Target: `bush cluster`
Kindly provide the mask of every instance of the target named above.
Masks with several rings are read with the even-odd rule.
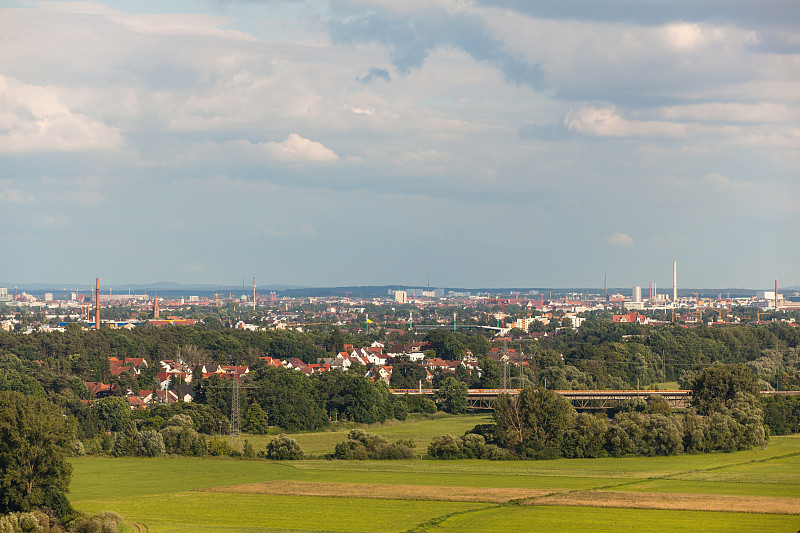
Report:
[[[65,530],[57,526],[53,528],[50,527],[51,521],[48,515],[38,510],[31,512],[13,512],[0,516],[0,533],[51,533],[62,532]]]
[[[486,440],[483,435],[472,433],[468,433],[461,437],[456,437],[449,434],[438,436],[433,439],[428,447],[427,452],[428,457],[439,459],[482,459],[501,460],[514,458],[511,453],[495,444],[486,444]]]
[[[117,457],[126,456],[154,457],[167,454],[190,456],[204,456],[209,452],[205,437],[194,430],[192,420],[188,415],[176,414],[171,417],[160,431],[149,429],[138,430],[134,420],[126,420],[120,432],[103,434],[89,441],[88,448],[88,453],[97,454],[109,454]],[[79,454],[85,447],[75,444],[75,453]]]
[[[763,398],[764,422],[772,435],[783,435],[795,433],[800,433],[800,396],[790,396],[776,395]]]
[[[107,510],[90,517],[80,517],[69,523],[68,531],[78,533],[117,533],[118,529],[118,524],[122,522],[122,517],[116,513],[108,511]]]
[[[354,429],[349,432],[346,440],[337,444],[332,457],[339,459],[354,459],[358,460],[375,459],[412,459],[416,457],[414,450],[415,444],[410,440],[399,440],[394,443],[390,443],[382,436],[359,429]]]
[[[296,440],[281,433],[267,444],[265,457],[269,459],[278,460],[293,460],[302,459],[304,454]]]

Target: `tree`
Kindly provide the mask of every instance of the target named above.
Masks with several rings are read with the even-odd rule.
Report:
[[[437,357],[447,360],[461,360],[465,347],[460,338],[450,331],[442,329],[434,329],[429,332],[423,339],[432,346],[436,353]]]
[[[72,469],[67,460],[74,444],[75,426],[73,419],[66,417],[57,406],[41,398],[26,396],[18,392],[6,391],[0,393],[0,513],[27,511],[42,506],[50,507],[62,516],[72,511],[66,497]]]
[[[735,365],[718,365],[706,368],[695,377],[692,384],[692,402],[699,413],[704,415],[720,409],[729,401],[734,399],[738,392],[758,398],[759,392],[757,379],[752,369],[740,364]]]
[[[466,412],[467,408],[467,385],[459,381],[453,377],[449,377],[442,381],[435,395],[435,401],[443,411],[454,414],[460,414]]]
[[[124,430],[127,422],[131,417],[131,411],[126,399],[121,397],[107,397],[95,401],[93,407],[97,412],[99,422],[102,428],[108,431],[117,432]]]
[[[253,402],[248,409],[245,418],[245,429],[247,432],[261,435],[267,434],[269,430],[269,420],[267,415],[258,403]]]
[[[494,416],[499,439],[505,447],[516,449],[521,455],[537,458],[550,458],[560,456],[565,433],[575,424],[576,412],[567,400],[553,391],[526,387],[514,398],[502,393],[495,402]]]
[[[411,361],[406,357],[397,357],[392,361],[393,368],[390,380],[390,384],[392,388],[410,389],[417,388],[419,383],[427,380],[427,374],[425,368],[421,365]]]

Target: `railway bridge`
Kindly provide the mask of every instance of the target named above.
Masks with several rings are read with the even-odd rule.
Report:
[[[627,400],[635,398],[645,399],[649,396],[656,394],[661,396],[667,400],[673,408],[689,407],[692,394],[692,390],[554,390],[568,400],[576,409],[589,410],[603,410],[617,407]],[[522,389],[468,389],[467,404],[469,409],[492,409],[494,402],[499,395],[504,393],[513,396],[517,396]],[[393,395],[421,395],[432,397],[436,393],[436,389],[390,389]],[[776,395],[800,395],[800,391],[762,391],[761,394],[765,396]]]
[[[627,400],[635,398],[645,399],[652,394],[657,394],[665,398],[672,407],[687,407],[691,398],[691,390],[662,390],[658,391],[648,390],[554,390],[565,398],[577,409],[587,409],[603,410],[617,407]],[[469,409],[492,409],[494,402],[500,394],[518,395],[521,389],[468,389],[467,404]],[[432,397],[436,393],[436,389],[390,389],[393,395],[421,395]]]

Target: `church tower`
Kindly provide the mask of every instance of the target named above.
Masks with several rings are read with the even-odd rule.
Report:
[[[159,319],[159,310],[157,293],[155,293],[155,295],[153,307],[153,319],[155,320]]]

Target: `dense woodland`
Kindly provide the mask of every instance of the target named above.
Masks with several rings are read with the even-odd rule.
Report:
[[[162,359],[181,359],[191,366],[206,362],[258,365],[259,356],[266,354],[279,359],[296,357],[307,363],[334,355],[346,344],[365,346],[375,340],[394,342],[429,341],[434,356],[448,360],[459,359],[469,350],[480,362],[480,376],[462,372],[456,377],[470,386],[492,388],[500,386],[502,374],[497,361],[484,359],[494,344],[480,333],[468,335],[441,329],[418,335],[411,333],[384,335],[382,329],[366,335],[363,331],[350,332],[327,326],[306,332],[274,330],[252,332],[223,328],[215,318],[211,325],[184,327],[145,327],[128,330],[85,331],[78,324],[69,326],[64,333],[35,332],[29,335],[0,331],[0,390],[26,388],[31,392],[60,393],[71,387],[71,379],[110,382],[108,357],[143,357],[150,363],[149,370],[131,382],[118,383],[118,389],[152,389],[157,362]],[[506,343],[530,365],[511,369],[512,386],[534,385],[552,389],[623,388],[647,387],[655,383],[677,381],[686,384],[693,373],[713,363],[745,363],[755,371],[762,389],[795,390],[800,388],[800,328],[779,322],[762,325],[730,325],[709,327],[653,326],[614,323],[605,316],[588,319],[578,331],[562,328],[556,335],[536,340],[522,337]],[[419,368],[402,365],[392,385],[403,389],[404,382],[417,384]]]

